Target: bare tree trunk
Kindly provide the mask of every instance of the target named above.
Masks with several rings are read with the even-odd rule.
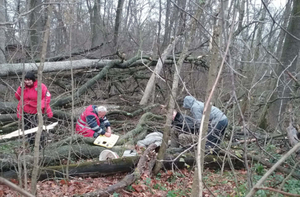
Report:
[[[55,6],[54,8],[53,6],[53,10],[56,18],[57,18],[58,24],[58,28],[56,29],[57,39],[55,40],[56,44],[55,45],[56,49],[55,51],[55,55],[61,54],[62,53],[64,49],[66,49],[69,44],[69,37],[67,31],[67,29],[62,17],[62,10],[61,5],[58,4],[58,11]]]
[[[0,64],[5,63],[6,63],[5,52],[6,37],[5,34],[5,26],[1,25],[0,26]],[[6,21],[5,16],[5,0],[0,0],[0,23],[4,23]]]
[[[167,114],[166,123],[164,127],[163,139],[157,158],[156,164],[154,170],[154,174],[158,173],[162,166],[162,162],[159,162],[162,160],[167,148],[170,134],[172,119],[173,115],[173,111],[175,107],[175,100],[177,95],[179,79],[180,79],[180,74],[184,59],[185,59],[188,54],[188,50],[192,40],[193,39],[195,34],[197,21],[194,18],[190,20],[189,29],[191,29],[190,33],[186,33],[186,39],[182,53],[181,53],[178,61],[175,65],[175,70],[174,74],[173,79],[172,89],[169,102],[168,105],[168,110]],[[196,14],[195,18],[198,19],[201,13],[202,13],[200,9],[199,9]]]
[[[71,73],[71,99],[72,97],[71,104],[71,136],[73,136],[75,134],[74,129],[74,118],[75,114],[74,109],[74,94],[75,90],[74,81],[74,77],[73,68],[72,65],[70,71]],[[71,153],[72,149],[71,146],[73,142],[72,137],[69,143],[68,157],[66,171],[66,178],[69,179],[69,167],[71,159]],[[71,66],[72,64],[72,31],[70,31],[69,38],[70,38],[69,43],[70,41],[69,49],[69,53],[71,62]],[[74,17],[74,7],[71,7],[71,11],[70,11],[69,15]],[[74,22],[72,19],[71,24],[72,24],[71,27],[73,27]]]
[[[293,73],[296,69],[297,65],[297,61],[300,47],[300,20],[299,16],[300,6],[300,0],[293,0],[293,7],[292,11],[288,25],[287,32],[285,32],[285,40],[283,46],[282,52],[279,65],[277,67],[276,71],[276,75],[279,76],[277,85],[275,82],[274,84],[276,91],[272,96],[271,99],[272,100],[279,98],[278,100],[272,103],[268,111],[267,118],[268,116],[268,122],[270,126],[275,125],[283,120],[286,106],[290,99],[280,99],[282,97],[290,97],[293,89],[291,79],[288,73]],[[284,128],[289,125],[283,125]]]
[[[101,30],[103,27],[101,21],[100,10],[101,6],[101,0],[94,0],[94,4],[93,8],[89,7],[90,21],[91,26],[92,40],[92,47],[98,46],[100,45],[102,40],[101,37],[102,33]]]
[[[114,33],[114,47],[118,48],[118,43],[119,31],[122,18],[122,12],[123,8],[124,0],[118,0],[118,4],[116,14],[115,24]]]
[[[46,29],[44,36],[42,48],[41,61],[41,63],[38,69],[38,94],[37,98],[38,104],[37,103],[38,119],[38,130],[36,134],[34,150],[34,166],[32,171],[31,188],[31,192],[32,194],[36,194],[36,188],[39,172],[39,164],[40,140],[41,135],[43,127],[42,106],[41,108],[42,96],[42,88],[41,90],[42,76],[43,68],[46,57],[47,47],[49,38],[50,30],[50,22],[52,14],[52,6],[51,4],[48,8],[48,16],[45,29]]]
[[[243,69],[243,73],[245,73],[246,79],[244,82],[245,90],[241,105],[242,107],[243,114],[245,117],[245,114],[249,113],[250,105],[251,99],[250,101],[251,95],[252,85],[256,83],[257,81],[257,75],[261,73],[258,72],[258,68],[262,66],[254,63],[258,61],[258,60],[260,53],[260,48],[259,46],[262,38],[262,34],[264,30],[265,25],[264,23],[260,23],[255,26],[253,39],[251,43],[252,47],[254,51],[254,57],[252,57],[252,53],[250,56],[250,53],[248,59],[253,59],[254,65],[253,63],[249,63],[245,65]],[[266,17],[266,12],[267,14],[267,10],[262,8],[262,13],[260,17],[260,21],[263,21]],[[266,4],[269,4],[269,1],[266,1]]]
[[[161,57],[160,57],[152,74],[148,82],[143,96],[140,102],[140,105],[144,105],[147,104],[149,98],[152,92],[153,88],[155,84],[155,78],[159,75],[162,68],[163,64],[167,57],[170,53],[171,51],[175,46],[180,37],[181,36],[177,36],[173,41],[167,48],[163,53]]]
[[[213,93],[214,93],[212,89],[216,87],[214,85],[217,81],[216,77],[218,70],[218,65],[220,65],[220,57],[219,53],[220,49],[219,48],[221,41],[221,19],[215,21],[213,33],[211,40],[211,45],[212,47],[210,52],[211,56],[210,64],[208,76],[208,82],[206,90],[205,103],[203,114],[201,121],[201,125],[199,134],[197,150],[196,159],[197,163],[197,167],[195,170],[193,181],[191,197],[203,196],[202,195],[204,187],[202,173],[203,175],[203,170],[204,154],[206,138],[208,127],[211,108],[213,101]],[[221,10],[221,5],[219,5],[219,10]]]
[[[202,196],[203,191],[204,187],[203,180],[203,176],[202,176],[204,164],[204,154],[206,138],[211,108],[214,98],[213,98],[216,87],[219,80],[229,48],[231,42],[231,38],[233,31],[235,27],[231,25],[231,27],[225,53],[223,56],[222,62],[220,62],[219,48],[222,39],[221,36],[221,28],[222,22],[220,18],[215,25],[212,40],[211,58],[209,72],[208,80],[208,84],[206,90],[205,106],[204,108],[203,115],[201,120],[197,150],[196,160],[197,162],[197,167],[195,170],[192,188],[191,196],[194,197],[198,196]],[[221,10],[219,11],[223,12],[226,10]],[[235,17],[235,9],[233,14]],[[236,20],[234,16],[233,21]]]
[[[165,32],[164,34],[162,46],[162,50],[164,50],[167,45],[168,42],[169,44],[171,31],[170,22],[170,12],[171,4],[170,0],[167,0],[166,4],[166,8],[165,23],[164,28],[165,26],[164,32]]]
[[[39,56],[41,43],[41,33],[43,26],[43,13],[41,6],[42,3],[41,0],[29,0],[29,9],[34,9],[30,12],[29,19],[29,31],[30,39],[29,37],[30,42],[31,54],[32,57],[36,57]]]
[[[269,89],[273,91],[268,95],[268,96],[265,102],[266,102],[259,117],[258,123],[257,124],[260,128],[265,129],[269,127],[270,128],[275,128],[275,124],[274,124],[268,120],[267,119],[268,111],[271,104],[271,102],[269,102],[274,92],[273,90],[276,89],[276,79],[272,79],[275,78],[274,73],[275,72],[272,72],[272,76],[274,76],[274,77],[271,77],[270,82]],[[283,20],[281,24],[282,28],[278,37],[278,41],[275,54],[276,57],[280,57],[280,55],[282,52],[283,44],[285,36],[285,32],[283,29],[287,29],[287,27],[289,19],[289,15],[291,12],[291,2],[288,2],[285,7],[284,13],[282,19],[283,17]],[[275,48],[274,46],[271,48]]]

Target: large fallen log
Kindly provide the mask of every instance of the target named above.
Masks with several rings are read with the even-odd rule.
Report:
[[[50,62],[45,62],[43,72],[51,72],[56,71],[71,70],[71,68],[75,69],[86,68],[90,67],[93,68],[101,68],[108,64],[108,63],[112,61],[113,60],[106,60],[92,59],[94,60],[88,59],[83,59],[79,60],[70,61]],[[21,63],[17,63],[15,64],[0,64],[0,77],[2,77],[19,74],[20,76],[22,73],[24,69],[25,72],[32,71],[37,71],[37,67],[38,68],[40,63],[24,63],[26,64]]]
[[[108,196],[112,193],[117,190],[125,187],[132,184],[133,183],[137,180],[145,173],[149,175],[151,175],[150,174],[155,163],[152,161],[155,161],[156,157],[155,148],[157,147],[156,144],[151,144],[144,152],[139,161],[138,164],[133,173],[130,174],[125,176],[121,181],[115,184],[110,186],[104,190],[98,190],[80,196],[88,197],[95,196]]]
[[[83,162],[78,163],[74,164],[70,164],[68,168],[66,165],[52,166],[41,167],[41,171],[40,180],[55,178],[65,178],[68,173],[72,177],[76,176],[81,177],[96,177],[109,175],[117,173],[126,172],[131,172],[135,167],[140,158],[139,156],[134,156],[130,157],[126,157],[110,160],[105,161]],[[178,155],[185,150],[181,148],[171,148],[167,150],[167,152],[163,164],[163,169],[174,169],[188,167],[192,167],[196,162],[194,156],[192,152],[187,153],[183,155]],[[212,169],[220,169],[222,165],[224,159],[222,156],[212,155],[206,155],[205,158],[205,167]],[[8,178],[16,178],[17,174],[15,170],[1,172],[1,176]],[[244,167],[243,161],[233,157],[231,159],[236,169],[240,169]],[[225,168],[229,168],[227,160],[225,160]],[[62,158],[61,163],[65,163],[68,161]],[[99,154],[94,157],[94,159],[99,157]],[[123,152],[118,155],[122,156]],[[67,169],[69,169],[67,174]]]

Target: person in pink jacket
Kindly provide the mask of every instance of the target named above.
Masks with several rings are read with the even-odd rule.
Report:
[[[15,96],[19,102],[17,108],[17,116],[20,120],[22,117],[22,110],[23,108],[24,120],[24,130],[30,129],[36,127],[37,127],[38,123],[37,112],[37,97],[38,93],[37,88],[38,84],[36,80],[35,75],[31,72],[27,72],[25,76],[24,83],[20,84],[24,84],[23,101],[23,107],[22,104],[21,96],[22,90],[22,86],[19,86],[15,94]],[[51,96],[51,95],[47,88],[44,84],[41,84],[42,92],[42,98],[41,103],[42,113],[46,113],[49,118],[53,118],[53,114],[50,106]],[[35,143],[34,142],[34,134],[32,135],[28,134],[29,143],[31,144]]]

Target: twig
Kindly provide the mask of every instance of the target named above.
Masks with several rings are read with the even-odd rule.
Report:
[[[0,183],[2,183],[6,185],[12,189],[18,192],[27,197],[34,197],[34,195],[30,194],[30,193],[23,189],[11,182],[1,177],[0,178]]]
[[[300,197],[300,195],[296,194],[294,194],[286,192],[276,189],[268,187],[258,187],[260,188],[256,188],[262,190],[267,190],[275,192],[282,194],[286,196],[299,197]]]
[[[276,164],[272,166],[272,168],[267,171],[264,175],[254,186],[247,195],[246,197],[250,197],[254,195],[259,188],[271,173],[276,170],[276,168],[280,166],[281,164],[282,163],[293,153],[298,150],[299,146],[300,148],[300,143],[299,143],[296,145],[290,150],[282,157],[281,158]]]

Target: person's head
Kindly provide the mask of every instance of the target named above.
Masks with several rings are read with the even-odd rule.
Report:
[[[196,100],[194,97],[190,96],[186,96],[184,99],[183,103],[183,107],[186,108],[191,108],[193,104]]]
[[[107,108],[103,106],[99,106],[97,107],[98,113],[98,117],[102,118],[106,115],[107,111]]]
[[[26,86],[32,86],[33,84],[36,80],[34,73],[33,73],[29,71],[30,72],[27,72],[24,78],[24,82]]]

